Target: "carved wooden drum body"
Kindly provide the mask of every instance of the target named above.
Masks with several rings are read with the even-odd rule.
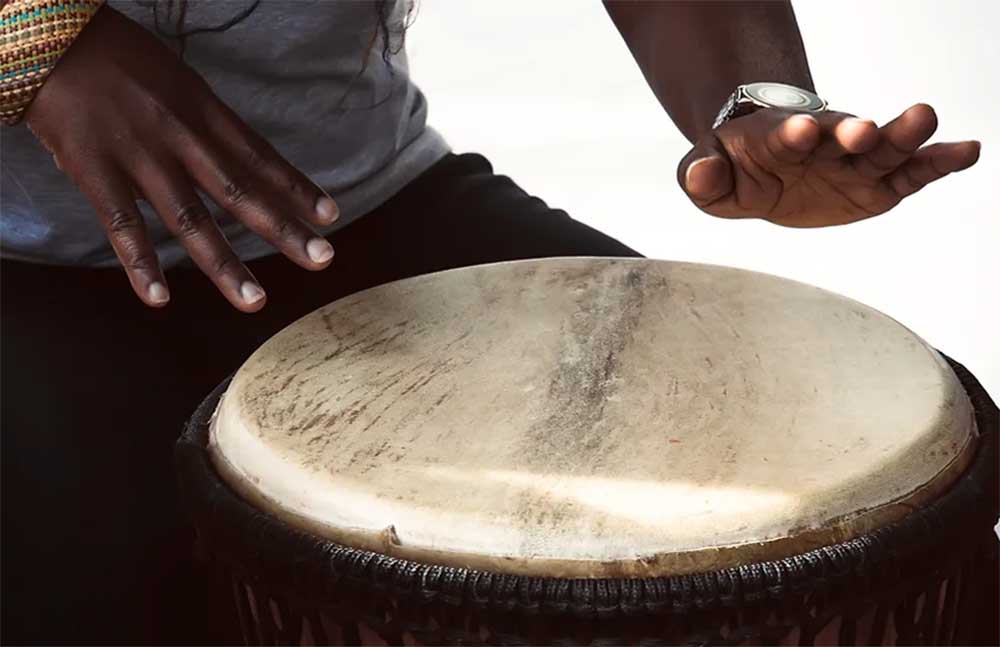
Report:
[[[198,411],[177,447],[181,482],[205,550],[228,582],[245,638],[251,643],[562,644],[960,644],[993,639],[982,631],[995,626],[997,409],[972,376],[892,319],[857,302],[792,281],[728,268],[636,259],[571,258],[505,263],[449,271],[383,285],[336,302],[294,323],[262,346]]]

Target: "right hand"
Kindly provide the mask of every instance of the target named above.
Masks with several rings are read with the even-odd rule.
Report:
[[[54,156],[57,165],[77,184],[95,209],[138,297],[149,306],[164,306],[170,298],[166,282],[135,201],[144,198],[189,252],[192,259],[235,307],[244,312],[258,311],[265,304],[266,294],[229,245],[195,190],[202,189],[213,201],[300,266],[317,271],[331,264],[333,248],[306,225],[328,226],[339,214],[334,200],[293,167],[214,95],[206,82],[147,30],[107,6],[99,11],[66,52],[37,95],[26,114],[27,124]]]

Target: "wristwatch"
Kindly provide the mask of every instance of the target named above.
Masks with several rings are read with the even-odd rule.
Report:
[[[806,112],[818,112],[827,109],[827,102],[811,92],[791,85],[771,82],[757,82],[740,86],[731,94],[718,114],[712,127],[714,129],[732,119],[749,114],[763,108],[773,107]]]

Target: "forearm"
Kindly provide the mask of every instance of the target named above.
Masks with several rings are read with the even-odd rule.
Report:
[[[709,129],[716,114],[728,96],[739,84],[757,81],[782,82],[815,91],[797,23],[789,0],[751,1],[663,1],[605,0],[606,9],[622,35],[653,91],[679,129],[692,142]]]

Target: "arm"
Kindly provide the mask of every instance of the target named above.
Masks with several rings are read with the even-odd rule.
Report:
[[[727,218],[759,217],[786,226],[810,227],[849,223],[883,213],[931,182],[976,163],[981,145],[975,141],[924,145],[936,129],[938,119],[930,106],[918,103],[879,129],[873,122],[840,112],[801,114],[770,108],[735,119],[712,131],[712,120],[730,93],[740,84],[762,81],[787,83],[815,92],[799,30],[789,0],[727,2],[714,0],[657,2],[606,0],[605,5],[658,99],[693,146],[677,167],[678,181],[691,200],[706,213]]]
[[[798,26],[790,3],[786,0],[758,2],[654,2],[621,0],[605,2],[606,9],[625,40],[657,98],[686,137],[693,143],[710,128],[713,118],[728,96],[739,84],[754,81],[776,81],[815,91]]]

